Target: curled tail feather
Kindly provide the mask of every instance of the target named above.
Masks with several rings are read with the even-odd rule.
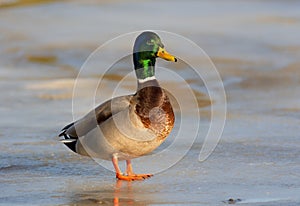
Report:
[[[59,136],[60,137],[65,138],[63,139],[59,140],[63,143],[70,149],[74,152],[77,153],[76,150],[76,144],[78,139],[77,137],[73,137],[67,133],[67,130],[75,124],[73,123],[72,123],[68,125],[63,128],[60,133]]]

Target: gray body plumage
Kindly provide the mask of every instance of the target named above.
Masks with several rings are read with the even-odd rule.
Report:
[[[93,110],[81,119],[75,122],[67,128],[63,129],[60,135],[77,141],[72,143],[76,145],[73,151],[82,155],[109,160],[115,155],[121,160],[135,158],[146,154],[152,151],[160,145],[163,140],[159,140],[156,135],[152,130],[145,128],[140,118],[135,111],[135,96],[131,95],[127,96],[123,96],[114,98],[104,103]],[[68,146],[68,142],[64,144]]]

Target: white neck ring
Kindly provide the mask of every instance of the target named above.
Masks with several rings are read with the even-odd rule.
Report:
[[[152,77],[148,77],[144,79],[138,79],[139,84],[140,83],[143,83],[151,80],[155,80],[157,78],[154,76],[150,76]]]

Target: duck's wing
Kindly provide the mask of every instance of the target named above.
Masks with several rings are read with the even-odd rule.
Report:
[[[59,135],[59,136],[64,138],[65,139],[61,141],[64,143],[72,150],[75,151],[75,145],[79,137],[84,136],[92,130],[103,122],[108,119],[113,115],[128,108],[130,104],[130,101],[133,95],[125,95],[127,96],[122,96],[114,98],[105,102],[97,107],[82,118],[64,127],[61,131]]]

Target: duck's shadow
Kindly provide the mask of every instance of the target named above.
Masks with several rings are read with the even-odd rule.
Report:
[[[146,197],[142,194],[143,197],[141,197],[141,191],[142,189],[139,182],[131,182],[116,180],[115,185],[109,187],[98,188],[93,190],[85,189],[81,192],[77,192],[72,194],[70,198],[71,200],[68,205],[107,205],[121,206],[122,205],[147,205],[155,203],[153,199],[154,198]],[[144,195],[148,196],[147,194]]]

